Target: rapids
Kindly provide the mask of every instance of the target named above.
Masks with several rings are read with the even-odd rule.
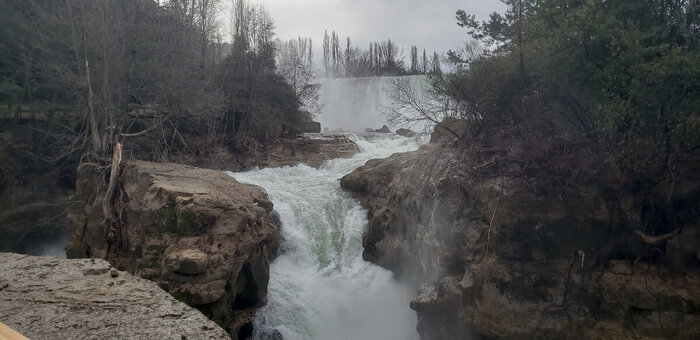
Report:
[[[385,158],[396,152],[405,152],[417,149],[422,140],[405,138],[390,134],[369,134],[365,135],[351,135],[362,151],[351,159],[338,159],[327,161],[319,170],[303,165],[280,168],[272,168],[230,174],[241,182],[258,185],[266,189],[282,221],[281,231],[282,242],[279,256],[271,264],[268,304],[257,313],[255,339],[267,339],[262,335],[276,329],[287,340],[410,340],[418,338],[415,328],[417,315],[408,307],[414,291],[393,280],[391,272],[362,260],[362,235],[367,224],[367,213],[358,202],[340,188],[339,179],[372,158]]]

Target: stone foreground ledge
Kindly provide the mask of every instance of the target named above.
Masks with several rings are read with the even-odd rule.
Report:
[[[227,333],[197,310],[175,299],[152,282],[115,269],[106,261],[98,259],[83,259],[69,260],[50,257],[39,257],[0,252],[0,321],[33,340],[52,339],[230,339]]]

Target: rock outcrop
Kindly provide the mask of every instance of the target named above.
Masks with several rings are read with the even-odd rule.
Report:
[[[118,222],[110,231],[103,222],[100,192],[94,192],[95,175],[86,167],[80,169],[74,202],[100,202],[96,204],[77,203],[69,214],[67,255],[72,258],[90,257],[106,259],[117,268],[153,281],[179,300],[199,309],[208,317],[228,331],[234,339],[247,339],[252,333],[252,320],[255,310],[266,303],[269,263],[276,253],[279,243],[278,220],[264,190],[255,186],[242,184],[222,172],[175,164],[140,162],[129,162],[122,167],[118,192],[114,204]]]
[[[417,134],[413,131],[409,129],[402,128],[397,130],[396,129],[396,134],[397,134],[401,136],[410,138],[411,137],[415,137],[416,135]]]
[[[225,331],[198,311],[176,300],[163,291],[154,283],[117,270],[104,260],[96,259],[67,260],[50,257],[38,257],[0,252],[0,321],[31,339],[184,339],[192,340],[230,339]]]
[[[244,159],[243,164],[244,169],[271,167],[292,166],[298,164],[306,164],[310,166],[318,168],[327,160],[339,158],[349,158],[360,152],[359,147],[344,134],[306,134],[301,138],[284,140],[280,143],[273,144],[263,147],[254,154]]]
[[[383,125],[380,129],[375,130],[374,132],[381,133],[390,133],[392,132],[388,127],[387,125]]]
[[[364,258],[392,270],[400,277],[420,287],[410,306],[418,312],[418,331],[424,340],[549,338],[554,339],[700,339],[700,272],[697,237],[700,226],[689,224],[665,245],[653,246],[642,241],[635,231],[641,224],[633,209],[634,199],[605,186],[600,178],[572,173],[564,184],[551,182],[548,176],[536,175],[518,168],[519,178],[512,177],[514,167],[528,167],[508,161],[522,158],[518,147],[458,148],[449,142],[451,134],[442,131],[417,152],[395,154],[385,160],[371,160],[341,180],[341,186],[353,193],[369,211],[369,226],[363,240]]]
[[[341,134],[327,133],[317,134],[313,133],[304,135],[294,139],[284,138],[266,145],[260,145],[251,152],[240,154],[233,153],[224,146],[213,147],[208,154],[195,156],[191,155],[175,160],[179,163],[191,165],[199,167],[231,171],[242,171],[257,168],[291,166],[298,164],[306,164],[313,167],[320,167],[324,161],[339,158],[350,158],[359,152],[358,146],[345,135]]]

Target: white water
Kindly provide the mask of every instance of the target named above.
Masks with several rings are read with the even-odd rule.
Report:
[[[328,160],[319,170],[303,165],[281,168],[272,168],[232,174],[239,181],[258,185],[266,189],[282,221],[282,243],[279,257],[271,263],[268,305],[259,311],[256,320],[256,338],[261,339],[261,331],[276,329],[287,340],[410,340],[418,338],[415,328],[417,315],[408,307],[414,291],[397,284],[390,272],[362,259],[362,236],[367,224],[366,212],[358,202],[340,188],[339,179],[372,158],[384,158],[393,153],[417,150],[420,141],[392,135],[352,135],[362,152],[349,159]]]
[[[392,83],[398,77],[367,77],[365,78],[348,78],[326,79],[321,80],[320,103],[322,107],[322,111],[316,118],[321,124],[323,128],[327,128],[331,131],[339,129],[350,131],[363,132],[367,128],[378,129],[386,124],[393,130],[404,127],[409,128],[411,126],[394,126],[386,121],[384,114],[385,108],[391,104],[388,92],[392,87]],[[427,86],[424,76],[409,76],[417,93],[424,93]]]

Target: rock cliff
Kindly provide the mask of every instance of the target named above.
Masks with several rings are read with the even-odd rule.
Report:
[[[209,339],[225,340],[230,338],[226,332],[198,311],[176,300],[163,291],[154,283],[117,270],[104,260],[96,259],[67,260],[50,257],[38,257],[0,252],[0,320],[17,331],[32,339]]]
[[[689,223],[665,245],[645,242],[634,232],[642,226],[635,212],[635,198],[606,186],[601,173],[594,177],[582,170],[565,176],[565,181],[554,180],[546,170],[528,168],[528,162],[512,162],[524,151],[516,145],[503,148],[498,146],[456,147],[443,132],[434,135],[431,143],[414,152],[393,155],[387,159],[370,161],[341,180],[341,186],[353,193],[369,211],[369,225],[363,240],[364,258],[392,270],[400,277],[420,287],[410,306],[418,312],[418,331],[424,340],[553,338],[560,339],[700,339],[700,264],[697,251],[700,241],[697,237],[700,225]],[[560,161],[576,164],[565,156]],[[679,194],[698,198],[697,194]]]
[[[233,339],[247,339],[252,333],[252,320],[256,309],[266,303],[269,263],[276,253],[279,242],[277,218],[264,190],[255,186],[242,184],[222,172],[174,164],[141,162],[129,162],[122,167],[117,193],[114,204],[118,222],[111,230],[106,229],[100,205],[84,202],[102,202],[101,195],[105,195],[94,187],[96,174],[86,166],[80,170],[76,187],[75,205],[69,213],[67,256],[72,258],[89,257],[106,259],[117,268],[153,281],[176,298],[198,309],[229,332]]]

